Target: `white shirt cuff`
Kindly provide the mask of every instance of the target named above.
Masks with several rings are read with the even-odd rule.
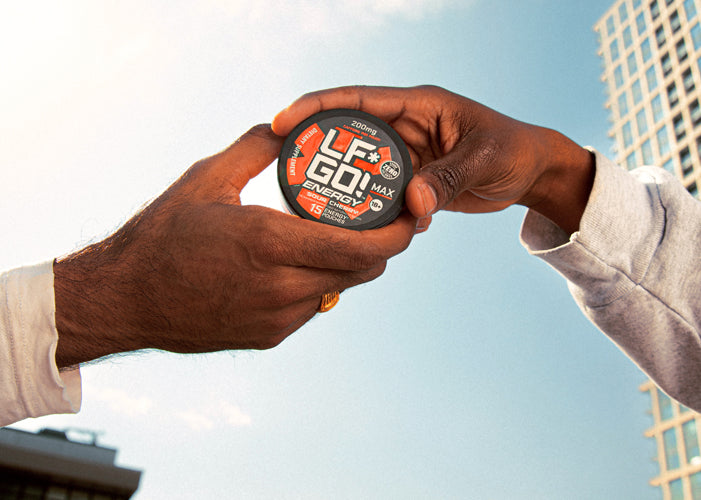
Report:
[[[81,404],[81,380],[79,368],[59,372],[55,359],[58,337],[55,321],[53,262],[46,262],[38,265],[20,268],[0,275],[0,357],[4,358],[0,364],[0,427],[25,418],[57,413],[77,413]]]

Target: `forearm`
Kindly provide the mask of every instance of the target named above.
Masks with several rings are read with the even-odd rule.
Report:
[[[531,211],[524,222],[522,241],[529,251],[545,260],[567,278],[573,296],[584,313],[669,394],[695,410],[701,409],[701,345],[699,339],[701,308],[698,291],[701,287],[701,273],[696,272],[697,262],[696,250],[701,242],[701,207],[672,176],[659,168],[641,169],[632,175],[597,154],[596,176],[590,201],[581,220],[579,231],[572,236]]]

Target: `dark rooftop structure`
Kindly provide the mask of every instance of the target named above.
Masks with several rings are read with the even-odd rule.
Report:
[[[96,445],[94,437],[90,444],[70,440],[66,432],[49,429],[43,429],[36,434],[12,428],[0,428],[0,500],[34,499],[39,500],[121,500],[130,499],[138,487],[142,471],[118,467],[114,464],[117,450]]]

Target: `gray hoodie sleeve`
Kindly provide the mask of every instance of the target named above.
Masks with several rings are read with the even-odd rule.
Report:
[[[543,259],[567,279],[570,291],[584,314],[631,358],[636,364],[668,394],[694,410],[701,411],[701,251],[701,206],[670,173],[656,167],[642,167],[629,173],[596,152],[596,174],[593,189],[578,232],[569,235],[540,214],[530,210],[526,215],[521,232],[521,242],[530,253]]]

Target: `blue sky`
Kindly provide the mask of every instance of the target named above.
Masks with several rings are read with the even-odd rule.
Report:
[[[636,388],[646,379],[618,349],[582,317],[559,276],[520,247],[517,235],[524,210],[515,207],[499,214],[472,216],[443,213],[376,282],[345,292],[334,311],[317,317],[279,347],[269,351],[186,356],[155,352],[113,358],[83,369],[84,397],[81,414],[23,421],[16,428],[73,427],[102,431],[100,443],[119,448],[118,464],[145,470],[137,499],[210,498],[323,499],[327,498],[558,499],[660,498],[647,482],[656,472],[653,443],[642,435],[651,422],[646,412],[648,401]],[[108,234],[200,158],[222,149],[255,123],[265,122],[303,92],[344,84],[439,85],[523,120],[558,129],[580,143],[611,153],[593,23],[604,13],[610,2],[393,0],[388,2],[303,2],[206,0],[199,2],[72,2],[6,5],[0,23],[0,151],[0,231],[6,243],[0,247],[0,269],[63,255]],[[247,188],[245,201],[280,207],[272,168]]]

